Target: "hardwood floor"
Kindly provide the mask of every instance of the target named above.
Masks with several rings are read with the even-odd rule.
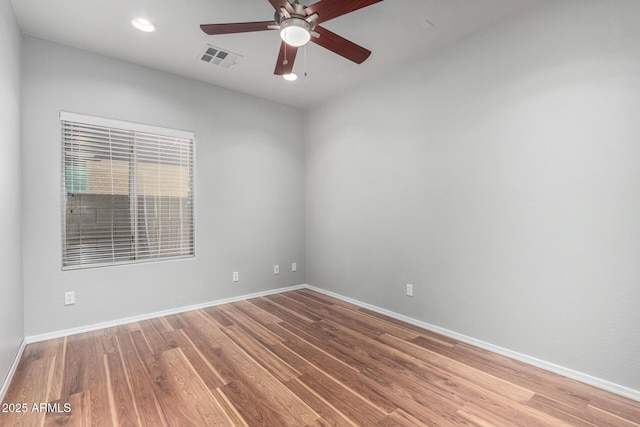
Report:
[[[0,426],[199,426],[218,425],[241,426],[531,426],[640,426],[640,404],[603,391],[308,290],[299,290],[28,345],[4,400],[0,417]]]

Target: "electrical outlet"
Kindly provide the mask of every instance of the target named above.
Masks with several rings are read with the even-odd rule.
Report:
[[[65,292],[64,295],[64,302],[65,306],[75,304],[75,295],[74,291],[69,291],[71,292]]]
[[[297,270],[297,263],[293,262],[295,263],[292,263],[291,271],[294,272],[298,271]]]
[[[280,270],[279,269],[279,265],[274,265],[274,267],[273,271],[274,275],[278,275]]]
[[[413,296],[413,285],[411,284],[406,284],[406,295],[409,296]]]
[[[232,278],[233,282],[238,282],[239,280],[239,272],[233,272]]]

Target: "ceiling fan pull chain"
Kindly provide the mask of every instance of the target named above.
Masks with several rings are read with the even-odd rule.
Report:
[[[307,51],[306,44],[303,48],[304,52],[304,76],[307,77],[308,77],[307,68]]]
[[[287,46],[288,48],[287,39],[287,34],[285,30],[285,39],[284,41],[285,43],[283,47],[284,49],[284,54],[283,65],[287,65],[288,64],[287,55]]]

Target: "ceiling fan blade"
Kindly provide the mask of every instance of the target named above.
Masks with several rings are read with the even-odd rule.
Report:
[[[288,12],[292,13],[295,11],[291,5],[288,0],[268,0],[272,6],[273,6],[276,11],[279,11],[281,7],[285,7]]]
[[[319,23],[335,18],[354,11],[371,5],[384,0],[352,0],[348,1],[342,0],[322,0],[317,3],[310,6],[306,7],[305,12],[309,15],[314,13],[318,13],[319,17],[317,21]]]
[[[275,75],[282,75],[291,74],[292,72],[298,48],[294,47],[282,42],[280,48],[280,50],[276,65],[274,72]],[[286,52],[286,65],[285,62],[285,50]]]
[[[220,24],[205,24],[200,26],[203,31],[207,34],[212,35],[224,34],[239,33],[269,30],[268,26],[274,24],[274,21],[263,21],[259,22],[234,23]]]
[[[312,37],[311,41],[337,54],[358,64],[363,62],[371,55],[371,51],[360,46],[330,31],[323,27],[319,26],[314,29],[321,36],[316,38]]]

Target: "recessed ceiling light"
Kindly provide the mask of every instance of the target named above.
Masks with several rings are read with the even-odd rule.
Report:
[[[298,75],[295,73],[289,73],[291,74],[286,74],[282,76],[285,80],[290,81],[294,81],[298,79]]]
[[[148,20],[143,18],[135,18],[131,20],[132,25],[139,30],[145,32],[151,32],[155,31],[155,25]]]

